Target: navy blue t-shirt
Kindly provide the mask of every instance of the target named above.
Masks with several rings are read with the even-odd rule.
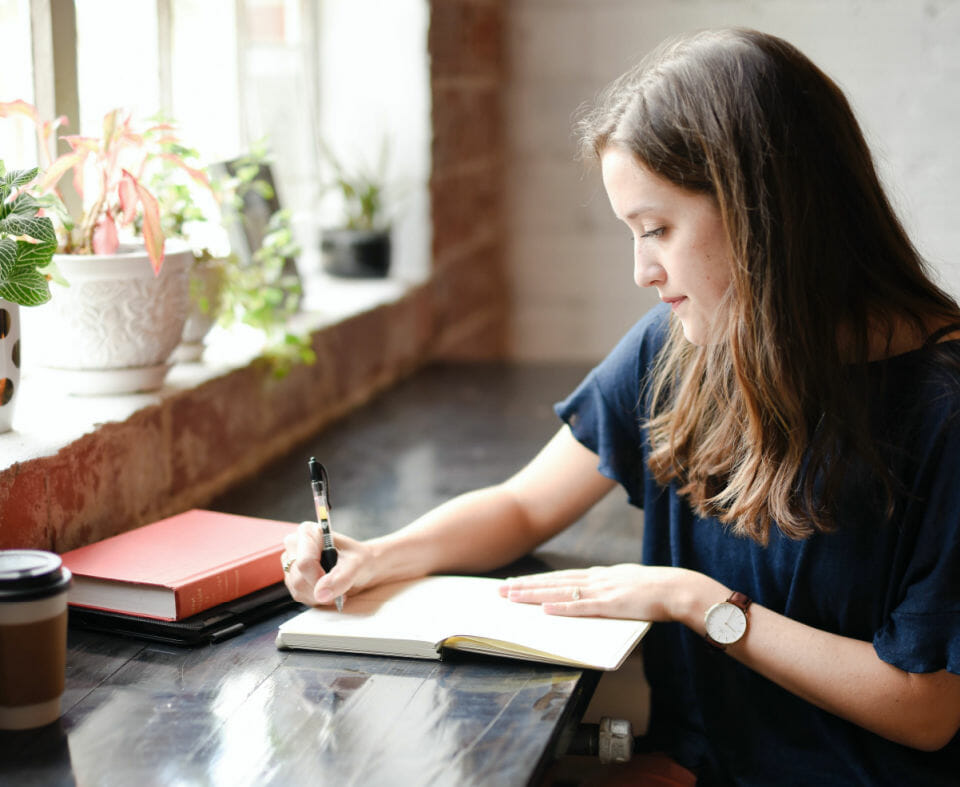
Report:
[[[960,341],[946,342],[870,364],[875,400],[869,403],[877,439],[896,473],[901,485],[892,522],[886,522],[877,496],[852,480],[839,507],[840,527],[832,533],[792,541],[774,527],[767,547],[734,535],[715,519],[698,517],[673,486],[659,486],[648,471],[647,398],[644,381],[666,337],[670,310],[658,306],[637,324],[556,410],[578,440],[599,456],[599,471],[624,486],[631,503],[644,509],[643,551],[632,558],[647,564],[679,566],[703,572],[771,609],[816,628],[872,642],[879,658],[908,672],[960,671]],[[896,744],[813,706],[706,644],[703,639],[679,623],[655,624],[644,641],[644,664],[653,693],[649,741],[698,773],[702,784],[808,785],[813,784],[958,784],[960,780],[960,735],[939,752],[927,753]]]

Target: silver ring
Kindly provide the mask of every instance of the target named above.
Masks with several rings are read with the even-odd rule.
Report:
[[[575,601],[579,601],[581,598],[581,590],[579,586],[575,586],[572,593],[572,599]]]
[[[293,556],[283,561],[282,562],[283,573],[289,573],[290,569],[295,561],[297,557]]]

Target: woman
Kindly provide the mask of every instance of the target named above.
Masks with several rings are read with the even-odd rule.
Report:
[[[287,583],[298,600],[320,604],[373,583],[443,571],[482,572],[515,559],[567,527],[619,482],[646,515],[642,563],[557,572],[507,581],[503,591],[513,601],[540,604],[550,614],[617,616],[659,621],[644,642],[644,661],[653,696],[649,743],[698,775],[700,783],[955,784],[960,764],[960,488],[960,308],[930,278],[884,195],[863,137],[842,92],[796,49],[780,39],[745,29],[701,33],[664,47],[611,85],[581,124],[585,150],[598,158],[611,207],[633,234],[635,283],[656,288],[664,304],[645,316],[557,410],[565,425],[529,465],[503,484],[460,496],[392,535],[362,543],[340,537],[341,562],[325,577],[317,566],[315,528],[304,527],[285,547],[297,558]]]

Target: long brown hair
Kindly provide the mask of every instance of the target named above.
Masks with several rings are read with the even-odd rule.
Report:
[[[905,325],[922,338],[931,321],[960,320],[957,302],[935,285],[884,194],[862,132],[842,91],[802,53],[782,39],[750,30],[732,29],[700,33],[665,45],[609,86],[578,124],[585,153],[598,158],[609,144],[631,151],[644,166],[680,187],[714,196],[732,249],[732,281],[718,329],[723,340],[705,347],[688,344],[674,322],[652,379],[650,470],[661,484],[675,480],[698,514],[713,516],[765,544],[773,522],[789,537],[800,538],[834,527],[844,465],[852,456],[864,462],[879,484],[887,516],[891,514],[896,482],[869,434],[867,365],[871,337],[884,336],[889,352],[896,327]]]

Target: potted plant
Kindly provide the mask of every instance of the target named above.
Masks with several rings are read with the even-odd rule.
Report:
[[[24,189],[37,178],[38,169],[6,172],[4,162],[0,159],[0,432],[10,431],[20,381],[20,306],[38,306],[51,300],[49,280],[54,274],[52,259],[57,246],[55,230],[49,218],[40,216],[41,205]]]
[[[148,187],[158,200],[162,232],[166,238],[182,241],[189,246],[193,254],[189,272],[189,307],[180,342],[172,357],[177,362],[192,362],[201,359],[206,337],[216,322],[220,312],[221,292],[225,284],[227,268],[234,263],[220,224],[219,193],[199,159],[199,153],[183,144],[170,132],[173,123],[157,117],[157,124],[144,135],[155,143],[162,154],[153,161],[147,181]],[[142,221],[134,225],[138,235],[143,232]]]
[[[147,163],[161,156],[189,170],[177,158],[134,129],[130,115],[116,109],[104,115],[101,137],[64,136],[71,149],[53,160],[49,147],[54,133],[66,119],[43,123],[32,105],[19,101],[0,105],[0,117],[25,116],[36,125],[43,173],[31,190],[48,201],[58,240],[58,253],[53,259],[70,286],[31,313],[28,328],[38,365],[56,373],[59,384],[71,393],[90,394],[125,393],[160,388],[170,365],[167,361],[180,339],[188,307],[188,274],[192,253],[185,246],[167,249],[157,200],[142,180]],[[78,214],[70,215],[59,198],[58,183],[70,172],[83,204]],[[143,240],[133,237],[131,230],[139,219]]]
[[[274,186],[266,141],[259,141],[246,155],[215,166],[221,177],[215,180],[223,208],[222,220],[231,238],[231,243],[240,247],[244,254],[232,258],[234,263],[226,268],[219,323],[226,328],[238,323],[254,328],[264,336],[263,356],[270,365],[274,376],[283,377],[294,363],[314,363],[315,357],[309,335],[290,332],[289,319],[298,311],[302,294],[302,286],[294,263],[301,250],[294,238],[290,210],[281,208]]]
[[[362,165],[349,170],[327,146],[322,145],[323,156],[332,171],[332,178],[323,190],[338,192],[342,217],[341,225],[321,229],[321,257],[324,270],[335,276],[358,278],[383,278],[389,273],[391,250],[390,226],[385,212],[385,176],[387,157],[387,146],[383,146],[378,165],[374,168]]]
[[[257,145],[250,153],[229,163],[211,167],[221,174],[204,182],[184,176],[182,169],[162,160],[148,181],[160,204],[163,227],[166,236],[183,239],[192,247],[195,257],[190,276],[191,308],[175,358],[179,361],[198,360],[204,350],[203,339],[215,323],[227,329],[238,323],[257,330],[265,339],[262,353],[278,376],[285,374],[293,362],[313,362],[314,354],[308,337],[289,332],[289,318],[298,310],[301,293],[300,278],[290,272],[299,249],[294,241],[289,211],[278,208],[271,179],[262,177],[269,169],[265,145]],[[256,233],[237,231],[251,194],[260,195],[259,205],[271,204],[262,225]],[[205,174],[208,170],[197,163],[198,153],[177,143],[166,142],[172,154]],[[228,248],[239,234],[244,237],[242,255]]]

